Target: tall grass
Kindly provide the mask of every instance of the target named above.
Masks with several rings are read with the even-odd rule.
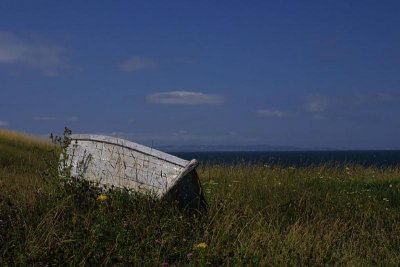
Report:
[[[54,169],[58,158],[59,151],[51,145],[29,139],[7,138],[0,131],[0,265],[109,265],[160,266],[163,262],[170,265],[213,266],[272,265],[276,266],[309,265],[353,265],[360,266],[391,265],[396,266],[400,264],[400,194],[400,170],[396,168],[378,168],[374,167],[322,165],[304,168],[255,165],[202,165],[198,169],[209,205],[208,213],[201,216],[186,213],[178,209],[175,205],[121,189],[96,188],[86,182],[76,181],[60,185]],[[107,201],[96,200],[99,193],[109,196]],[[209,245],[205,248],[195,248],[201,241]]]

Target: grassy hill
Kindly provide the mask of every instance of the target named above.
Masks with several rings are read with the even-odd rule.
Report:
[[[274,265],[354,265],[359,266],[400,265],[400,168],[366,168],[359,166],[319,166],[303,168],[266,167],[261,165],[215,166],[200,166],[199,172],[209,205],[208,213],[201,216],[186,214],[173,205],[124,190],[112,190],[95,188],[84,182],[61,182],[57,176],[57,163],[60,149],[48,142],[22,134],[9,131],[0,131],[0,265],[110,265],[159,266],[163,264],[182,266],[225,265]],[[97,197],[101,193],[107,197],[101,200]]]

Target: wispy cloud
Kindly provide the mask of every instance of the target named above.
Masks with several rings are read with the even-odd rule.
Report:
[[[42,122],[49,121],[60,121],[71,122],[75,122],[79,120],[80,119],[76,116],[72,116],[61,119],[56,117],[50,116],[35,116],[31,119],[35,121],[44,121]]]
[[[65,118],[65,121],[70,122],[75,122],[79,120],[80,119],[76,116],[73,116]]]
[[[185,135],[189,134],[187,130],[180,130],[178,131],[173,133],[173,135]]]
[[[150,69],[155,68],[160,64],[156,61],[151,59],[139,57],[134,57],[123,61],[120,65],[120,69],[125,72],[132,72],[146,69]]]
[[[367,105],[374,105],[394,103],[400,103],[400,93],[377,92],[379,93],[369,92],[367,93],[363,92],[361,93],[355,93],[347,95],[333,96],[328,97],[328,96],[319,94],[315,94],[307,95],[303,103],[303,107],[305,111],[313,113],[319,113],[329,110],[327,109],[336,110],[340,109],[343,110],[352,109],[352,110],[360,108]]]
[[[183,91],[172,91],[170,92],[159,92],[151,94],[146,97],[147,101],[151,103],[164,104],[174,104],[193,105],[216,104],[222,104],[225,100],[223,96],[212,94],[207,94],[199,92]]]
[[[378,93],[359,93],[354,95],[351,100],[352,103],[363,104],[379,103],[400,102],[400,94],[398,93],[388,93],[380,92]]]
[[[313,112],[313,113],[317,112],[321,112],[325,111],[328,107],[330,103],[330,99],[326,96],[318,94],[313,94],[311,95],[307,95],[304,102],[303,107],[307,112]]]
[[[23,39],[11,33],[0,31],[0,65],[18,67],[36,70],[47,76],[58,76],[67,66],[66,50],[62,46],[50,44],[45,42],[32,39]]]
[[[288,115],[287,113],[279,110],[261,109],[257,110],[257,112],[258,116],[268,117],[284,117]]]
[[[325,120],[326,118],[326,117],[322,115],[317,113],[318,114],[314,114],[312,117],[313,119],[318,120]]]
[[[308,95],[304,98],[302,107],[304,111],[308,113],[310,117],[316,120],[339,119],[351,119],[360,121],[361,119],[376,120],[381,120],[382,113],[378,112],[380,111],[385,112],[384,106],[393,105],[398,105],[400,102],[400,93],[394,92],[362,92],[345,94],[333,96],[329,96],[318,94]]]
[[[6,121],[1,121],[0,119],[0,127],[4,126],[8,126],[10,124]]]
[[[219,145],[237,144],[236,145],[258,144],[262,143],[264,139],[249,136],[237,133],[226,132],[214,133],[199,133],[189,132],[185,130],[179,130],[174,132],[156,133],[148,132],[144,133],[114,132],[101,132],[96,134],[114,136],[120,138],[131,140],[144,144],[151,145],[185,145],[183,144],[192,145],[208,144]]]
[[[313,50],[320,59],[325,60],[346,60],[350,59],[353,55],[353,51],[348,48],[345,44],[343,36],[335,34],[335,35],[326,36],[312,42],[314,46]]]
[[[32,119],[35,121],[55,121],[56,119],[55,117],[41,116],[34,116]]]

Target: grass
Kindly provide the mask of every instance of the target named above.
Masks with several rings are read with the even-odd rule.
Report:
[[[46,142],[11,132],[0,132],[0,265],[110,265],[159,266],[163,263],[179,266],[201,266],[205,265],[242,266],[344,265],[359,266],[400,265],[400,168],[322,165],[303,168],[241,164],[235,166],[215,165],[202,166],[198,169],[209,205],[209,212],[202,216],[186,214],[172,204],[124,190],[98,189],[84,182],[61,183],[55,174],[59,150]],[[96,200],[100,192],[109,198],[105,201]],[[195,248],[201,242],[207,243],[207,248]]]

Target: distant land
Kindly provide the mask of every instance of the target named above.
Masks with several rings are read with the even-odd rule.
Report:
[[[197,145],[167,145],[155,146],[155,150],[156,149],[168,152],[263,152],[286,151],[379,151],[396,150],[400,150],[400,147],[386,148],[379,147],[359,148],[350,148],[342,147],[344,148],[321,147],[307,147],[285,146],[258,145]]]
[[[166,145],[162,146],[157,146],[156,149],[169,152],[202,152],[200,151],[209,152],[232,152],[236,151],[247,152],[252,152],[273,151],[301,151],[312,150],[319,151],[336,150],[338,149],[326,148],[314,148],[310,149],[302,148],[294,146],[282,146],[260,145]]]

